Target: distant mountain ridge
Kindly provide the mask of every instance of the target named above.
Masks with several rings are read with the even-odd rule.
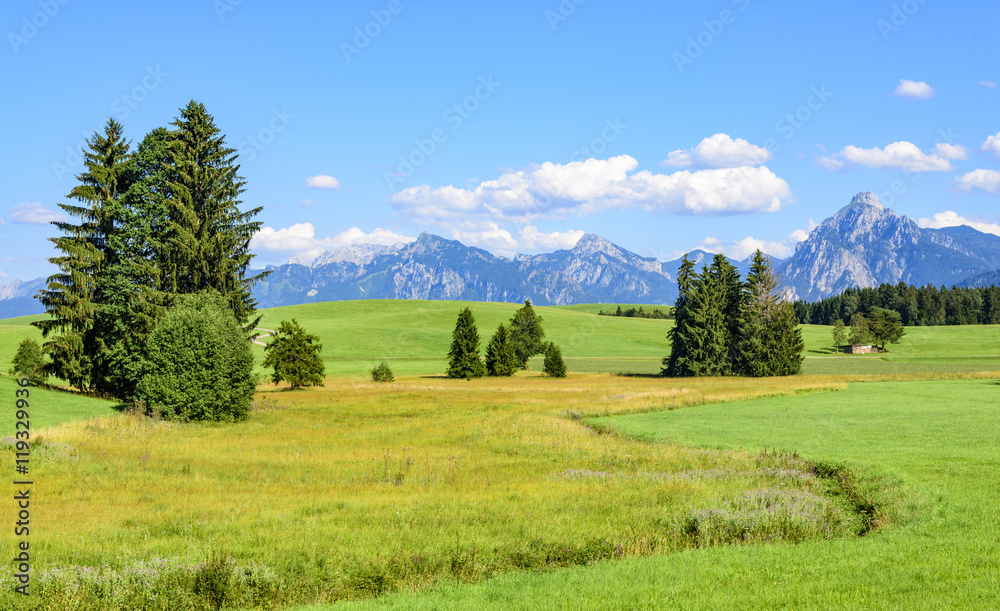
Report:
[[[273,273],[253,292],[261,307],[346,299],[439,299],[516,302],[528,299],[539,305],[562,305],[593,302],[641,302],[668,304],[676,299],[675,264],[637,255],[594,234],[585,234],[572,249],[536,255],[521,255],[508,259],[434,235],[422,233],[415,242],[375,250],[367,246],[352,255],[353,248],[326,252],[309,265],[298,263],[268,267]]]
[[[676,273],[682,259],[664,262],[635,254],[595,234],[585,234],[572,248],[534,255],[518,255],[511,259],[424,232],[414,242],[389,245],[365,244],[328,250],[310,262],[294,258],[289,264],[268,267],[271,276],[254,287],[253,294],[261,308],[334,300],[405,299],[521,302],[528,298],[538,305],[565,305],[581,303],[627,303],[672,304],[677,298]],[[869,287],[884,283],[980,286],[1000,282],[1000,237],[963,226],[934,229],[921,228],[912,220],[884,207],[873,193],[861,192],[845,207],[816,227],[787,260],[774,259],[775,267],[789,293],[795,298],[813,301],[856,287]],[[46,282],[40,278],[31,281],[0,284],[0,318],[40,313],[44,310],[33,296]],[[714,255],[697,249],[688,255],[700,269]],[[749,268],[749,259],[733,262],[744,278]]]

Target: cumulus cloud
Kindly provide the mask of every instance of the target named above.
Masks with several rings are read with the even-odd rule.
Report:
[[[905,97],[909,97],[921,99],[928,99],[935,94],[935,90],[925,82],[918,82],[906,79],[900,79],[899,84],[895,90],[894,95]]]
[[[967,191],[975,189],[981,190],[993,194],[1000,194],[1000,172],[993,170],[981,169],[977,169],[955,179],[959,188]]]
[[[250,245],[253,250],[298,257],[304,260],[312,260],[327,250],[364,244],[391,245],[401,242],[405,243],[412,242],[415,238],[406,236],[384,229],[378,228],[368,234],[358,227],[354,227],[332,237],[317,238],[315,228],[311,222],[294,224],[289,227],[277,229],[265,226],[251,239]]]
[[[765,148],[754,145],[743,139],[734,139],[723,133],[718,133],[701,141],[697,146],[691,149],[673,151],[668,154],[668,158],[661,163],[662,166],[701,169],[735,168],[745,166],[754,166],[762,164],[773,158],[772,153]]]
[[[579,230],[543,232],[533,225],[523,225],[514,232],[504,228],[495,222],[486,221],[478,223],[465,223],[450,230],[451,237],[467,245],[481,247],[501,256],[511,257],[519,253],[546,252],[572,248],[586,232]]]
[[[817,225],[810,219],[809,229],[799,229],[792,232],[783,240],[775,241],[769,241],[749,236],[732,242],[724,242],[714,237],[707,237],[696,247],[702,250],[714,253],[723,253],[732,258],[739,260],[743,260],[750,256],[758,249],[771,256],[783,259],[789,257],[794,253],[796,245],[808,238],[809,232]]]
[[[991,154],[994,158],[1000,159],[1000,133],[989,136],[983,144],[981,148],[982,151]]]
[[[526,223],[538,218],[561,218],[571,215],[586,215],[605,210],[638,207],[654,213],[673,214],[728,214],[777,211],[791,197],[789,185],[764,166],[691,171],[685,170],[669,174],[656,174],[647,170],[635,171],[639,163],[628,154],[604,160],[592,159],[562,164],[548,162],[521,170],[506,172],[496,179],[484,181],[470,188],[417,186],[406,189],[392,196],[389,201],[400,213],[429,222],[446,223],[455,219]]]
[[[965,217],[959,215],[953,211],[950,210],[935,214],[932,218],[922,218],[917,221],[918,226],[925,228],[939,228],[957,226],[969,226],[979,231],[1000,236],[1000,226],[996,223],[990,223],[971,220]]]
[[[340,189],[340,183],[335,177],[326,175],[317,175],[308,177],[306,182],[306,186],[315,188],[332,189]]]
[[[858,165],[880,169],[893,169],[916,172],[952,171],[950,160],[965,159],[968,154],[962,146],[943,143],[938,143],[931,154],[921,151],[915,144],[905,141],[890,143],[883,149],[877,148],[865,149],[850,145],[833,155],[819,158],[816,165],[832,170],[846,169],[852,165]]]
[[[68,220],[65,214],[61,212],[48,209],[40,202],[32,203],[20,203],[12,209],[10,214],[12,222],[22,224],[48,224],[54,221],[64,221]]]
[[[983,81],[979,81],[979,85],[992,89],[997,89],[997,83],[992,81],[984,80]]]

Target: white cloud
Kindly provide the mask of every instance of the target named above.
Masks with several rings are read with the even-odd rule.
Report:
[[[937,144],[935,147],[935,155],[941,158],[951,160],[964,160],[968,159],[968,152],[962,145],[952,144],[942,142]]]
[[[305,199],[301,202],[303,206],[307,208],[312,206],[316,203],[314,200],[310,199]]]
[[[765,148],[754,145],[743,139],[733,139],[728,135],[721,132],[703,140],[694,149],[678,150],[670,152],[667,159],[661,162],[661,166],[701,169],[735,168],[745,166],[755,166],[764,163],[773,158],[772,153]]]
[[[993,194],[1000,194],[1000,172],[993,170],[977,169],[955,179],[959,188],[966,191],[974,189],[978,189]]]
[[[997,83],[992,81],[984,80],[983,81],[979,81],[979,85],[992,89],[997,89]]]
[[[990,153],[994,158],[1000,159],[1000,133],[989,136],[983,144],[981,148],[982,152]]]
[[[924,99],[928,99],[935,94],[935,90],[925,82],[917,82],[906,79],[900,79],[899,84],[895,90],[894,95]]]
[[[732,258],[739,260],[743,260],[750,256],[758,249],[771,256],[784,259],[789,257],[794,253],[796,245],[808,238],[809,232],[817,225],[810,219],[809,229],[801,229],[791,232],[785,239],[778,241],[768,241],[752,237],[748,237],[732,242],[724,242],[714,237],[707,237],[696,247],[707,252],[718,253],[723,253]]]
[[[326,175],[317,175],[315,176],[311,176],[307,178],[306,186],[315,188],[334,189],[340,189],[340,183],[335,177]]]
[[[391,245],[401,242],[405,243],[412,242],[415,238],[409,237],[379,228],[367,234],[357,226],[334,236],[320,239],[316,238],[315,229],[311,222],[295,224],[287,228],[275,229],[271,227],[263,227],[251,240],[251,249],[296,256],[304,260],[312,260],[327,250],[363,244]]]
[[[33,203],[21,203],[11,209],[10,217],[14,223],[25,224],[48,224],[54,221],[64,221],[68,220],[64,213],[47,209],[42,203],[38,202]]]
[[[832,170],[844,169],[852,164],[881,169],[895,169],[914,172],[952,171],[950,160],[964,159],[967,154],[962,146],[940,143],[935,147],[934,152],[929,154],[922,151],[913,143],[904,141],[891,143],[883,149],[876,148],[865,149],[850,145],[833,155],[819,158],[816,165]]]
[[[526,225],[519,230],[519,248],[524,250],[551,251],[572,248],[586,233],[581,230],[570,230],[562,232],[555,231],[546,233],[540,232],[536,226]]]
[[[389,230],[377,228],[368,234],[356,226],[345,231],[330,238],[323,239],[323,243],[329,248],[348,247],[363,244],[385,245],[388,246],[402,242],[407,243],[415,241],[415,238],[402,235]]]
[[[523,225],[514,233],[492,221],[477,223],[465,223],[451,230],[451,237],[467,245],[481,247],[502,256],[511,257],[519,253],[546,252],[572,248],[586,232],[579,230],[543,232],[533,225]]]
[[[496,179],[484,181],[469,189],[447,186],[436,188],[425,185],[408,188],[392,196],[389,202],[401,213],[428,222],[449,224],[476,219],[525,223],[537,218],[560,218],[573,214],[582,216],[609,209],[640,207],[651,212],[669,214],[728,214],[778,211],[791,196],[788,184],[764,166],[677,172],[670,174],[655,174],[647,170],[635,172],[638,162],[627,154],[605,160],[591,159],[562,164],[548,162],[521,170],[506,172]]]
[[[982,232],[1000,236],[1000,226],[996,223],[989,223],[978,221],[974,221],[959,215],[953,211],[950,210],[935,214],[932,218],[922,218],[917,221],[918,226],[925,228],[937,228],[957,226],[969,226]]]

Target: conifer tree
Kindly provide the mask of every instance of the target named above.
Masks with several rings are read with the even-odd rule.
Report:
[[[469,379],[483,377],[486,373],[486,369],[479,355],[479,349],[480,339],[473,315],[469,308],[465,308],[459,314],[452,337],[452,341],[449,353],[449,366],[447,372],[448,378],[462,378]]]
[[[310,386],[323,386],[325,369],[319,353],[323,350],[318,336],[306,333],[294,317],[291,322],[281,321],[274,340],[265,347],[266,356],[262,366],[273,368],[272,381],[276,384],[286,380],[293,389]]]
[[[225,295],[232,311],[248,333],[258,324],[259,316],[254,318],[256,303],[251,296],[251,287],[270,272],[263,272],[251,278],[244,277],[253,255],[249,251],[249,241],[262,224],[251,219],[261,211],[261,207],[241,211],[239,207],[245,184],[238,171],[236,150],[228,147],[213,118],[200,102],[190,101],[174,122],[168,150],[172,166],[168,185],[170,197],[165,201],[168,223],[165,231],[153,240],[165,289],[171,293],[192,293],[211,288]]]
[[[108,292],[99,284],[107,267],[116,261],[107,240],[120,224],[118,199],[128,186],[129,143],[124,139],[122,126],[110,118],[102,133],[96,133],[86,141],[87,149],[83,150],[85,169],[77,178],[80,184],[73,188],[68,196],[82,205],[58,204],[63,211],[78,222],[52,222],[64,235],[49,239],[62,254],[48,260],[59,267],[60,272],[48,278],[47,288],[40,291],[39,298],[50,318],[32,323],[42,330],[44,338],[56,331],[59,332],[44,344],[44,350],[53,359],[46,370],[78,387],[108,391],[105,378],[110,368],[105,348],[94,329],[97,308]]]
[[[543,369],[543,373],[551,377],[566,377],[567,371],[560,349],[555,343],[549,343],[545,353]]]
[[[738,359],[735,368],[740,374],[755,377],[798,374],[802,360],[801,353],[804,347],[797,319],[792,304],[781,298],[778,291],[779,280],[773,271],[770,258],[758,249],[754,254],[741,302],[738,342]]]
[[[695,264],[685,255],[678,271],[677,281],[679,293],[674,306],[674,314],[675,324],[668,332],[667,337],[671,345],[671,353],[662,360],[662,375],[677,377],[691,375],[691,371],[688,365],[688,358],[687,341],[689,332],[690,318],[688,308],[695,278],[697,274],[694,272]]]
[[[517,368],[515,354],[506,327],[501,323],[488,345],[485,356],[487,375],[491,376],[508,377],[514,375]]]
[[[738,271],[724,254],[719,253],[714,256],[712,263],[707,272],[711,276],[718,287],[722,298],[721,308],[726,327],[727,361],[726,374],[736,369],[739,360],[740,312],[744,295],[743,286]]]
[[[703,268],[702,273],[694,281],[688,306],[689,314],[688,328],[685,339],[687,354],[686,368],[692,376],[716,376],[728,374],[730,368],[728,329],[727,322],[724,317],[724,309],[726,302],[724,287],[720,285],[719,278],[709,273],[708,268]]]
[[[525,305],[516,312],[510,321],[509,330],[510,339],[515,353],[517,368],[522,369],[527,369],[530,358],[545,351],[546,347],[544,340],[544,331],[541,326],[542,318],[535,313],[530,300],[526,300]]]

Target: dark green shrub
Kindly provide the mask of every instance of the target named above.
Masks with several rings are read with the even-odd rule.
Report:
[[[48,375],[43,369],[45,362],[38,342],[30,338],[26,338],[19,345],[17,353],[12,361],[12,365],[9,371],[11,375],[27,377],[32,385],[36,386],[46,381]]]
[[[213,551],[207,561],[197,569],[194,578],[194,593],[201,596],[217,611],[222,608],[231,592],[231,584],[235,562],[225,554],[217,554]]]
[[[143,375],[136,391],[136,400],[148,410],[159,412],[163,419],[187,421],[211,420],[216,421],[239,421],[247,417],[256,386],[250,343],[221,295],[217,293],[202,293],[183,297],[169,310],[150,335],[143,364]]]
[[[567,370],[559,348],[556,344],[550,343],[545,351],[545,355],[543,373],[553,377],[566,377]]]
[[[372,370],[371,375],[372,381],[377,382],[394,382],[394,375],[387,363],[383,362]]]

